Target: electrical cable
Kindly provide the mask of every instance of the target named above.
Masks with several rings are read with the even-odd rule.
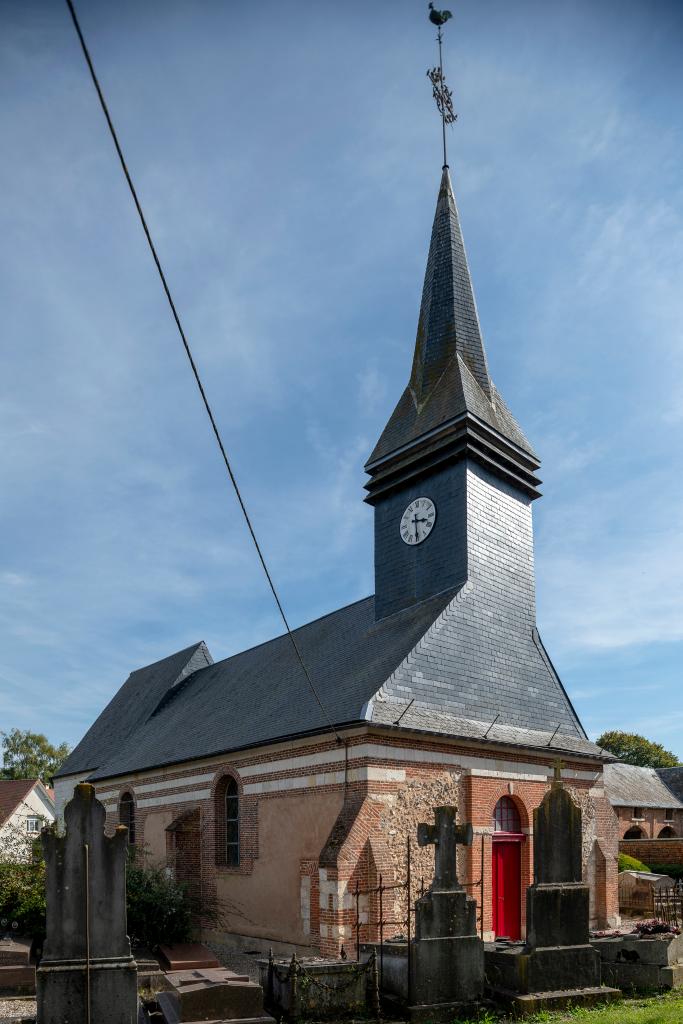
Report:
[[[227,454],[177,310],[159,258],[120,144],[82,32],[72,0],[65,0],[71,16],[98,98],[147,241],[186,354],[228,474],[271,591],[287,633],[310,688],[338,743],[343,741],[324,706],[314,685],[300,650],[289,624],[249,516]]]

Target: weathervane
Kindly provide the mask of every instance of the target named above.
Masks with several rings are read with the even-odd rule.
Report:
[[[440,11],[435,9],[432,2],[428,3],[429,11],[429,21],[438,27],[437,37],[439,53],[439,65],[428,70],[427,75],[433,86],[433,97],[442,120],[443,160],[444,167],[447,166],[446,131],[446,125],[451,125],[456,121],[457,115],[453,110],[452,94],[446,84],[443,68],[442,55],[442,26],[452,17],[452,13],[447,10]]]

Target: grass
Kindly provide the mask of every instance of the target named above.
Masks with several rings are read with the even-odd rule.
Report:
[[[529,1024],[683,1024],[683,989],[654,996],[623,1000],[603,1007],[589,1009],[579,1008],[552,1012],[544,1011],[531,1017],[521,1018]],[[462,1024],[508,1024],[512,1019],[508,1017],[486,1014],[476,1021],[462,1022]]]

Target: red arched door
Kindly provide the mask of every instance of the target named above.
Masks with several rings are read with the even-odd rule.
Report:
[[[494,828],[492,852],[492,870],[493,930],[496,937],[505,937],[515,941],[521,939],[521,845],[525,838],[521,831],[519,814],[513,800],[509,797],[502,797],[495,808],[493,824]]]

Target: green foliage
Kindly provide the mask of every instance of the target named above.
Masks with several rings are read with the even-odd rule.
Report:
[[[39,778],[47,785],[71,751],[65,742],[55,748],[43,734],[20,730],[15,728],[6,733],[0,733],[2,737],[3,763],[0,769],[0,778],[9,779],[30,779]]]
[[[6,920],[10,928],[13,922],[17,922],[19,935],[43,936],[45,932],[45,866],[42,858],[33,863],[0,863],[0,930],[3,930],[2,921]]]
[[[132,943],[141,943],[153,948],[162,943],[175,943],[189,941],[192,936],[192,920],[193,908],[185,887],[175,881],[165,868],[137,863],[134,858],[129,864],[127,874],[128,930]]]
[[[189,896],[184,886],[176,882],[165,868],[136,862],[134,857],[127,867],[127,910],[128,932],[133,943],[141,943],[154,948],[163,942],[173,943],[191,940],[196,915],[201,913],[206,921],[217,923],[221,917],[209,900],[201,904]],[[0,921],[17,922],[19,935],[44,936],[46,908],[45,891],[45,865],[41,855],[37,855],[31,863],[0,863]]]
[[[683,865],[659,864],[653,864],[650,869],[653,873],[667,875],[675,880],[683,880]]]
[[[645,767],[660,768],[675,767],[679,765],[678,757],[659,744],[649,740],[638,734],[614,730],[603,733],[596,741],[597,745],[612,753],[621,761],[628,764]]]
[[[619,853],[618,858],[618,868],[619,872],[628,870],[635,871],[642,871],[649,872],[650,868],[639,860],[626,854]]]

